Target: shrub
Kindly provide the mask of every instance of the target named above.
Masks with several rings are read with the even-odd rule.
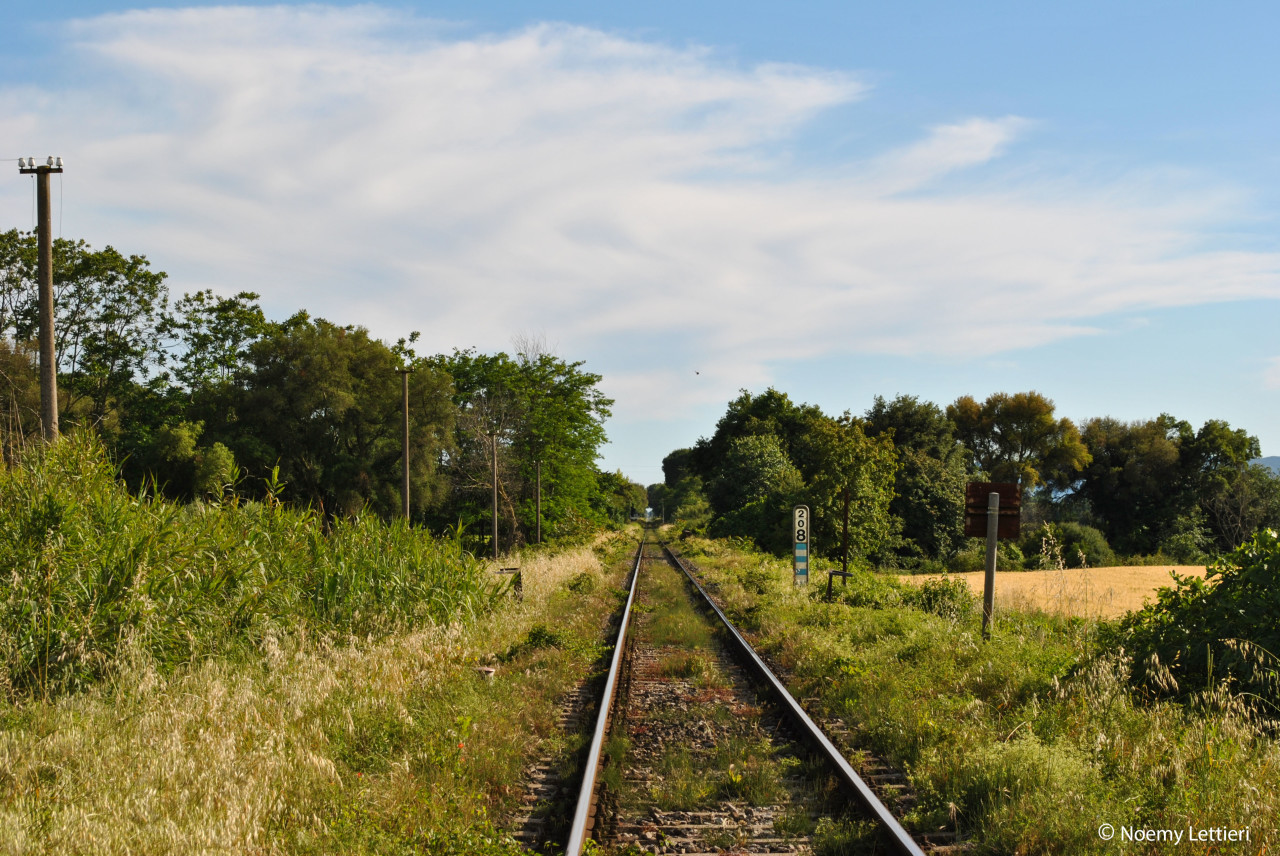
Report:
[[[1110,566],[1115,564],[1116,557],[1101,531],[1093,527],[1074,522],[1046,523],[1034,528],[1021,538],[1021,550],[1025,555],[1033,557],[1027,561],[1027,567],[1037,567],[1041,569],[1054,569],[1057,565],[1057,555],[1053,550],[1053,545],[1057,544],[1063,564],[1069,568]]]
[[[919,609],[953,621],[966,617],[974,610],[974,597],[968,585],[964,580],[956,578],[927,579],[918,589],[908,591],[906,602]]]
[[[1166,692],[1183,692],[1224,679],[1236,682],[1240,688],[1273,702],[1280,701],[1275,655],[1280,653],[1280,575],[1280,539],[1275,530],[1263,530],[1232,552],[1222,557],[1209,568],[1205,579],[1172,575],[1175,586],[1159,590],[1156,602],[1120,620],[1117,642],[1133,652],[1136,676]]]
[[[901,605],[912,593],[892,578],[865,571],[851,570],[849,577],[842,581],[838,579],[833,586],[834,599],[851,606],[862,607],[881,608]],[[811,597],[818,598],[825,597],[826,587],[825,583],[811,586]]]

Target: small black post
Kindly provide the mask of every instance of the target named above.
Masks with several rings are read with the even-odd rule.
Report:
[[[843,491],[844,506],[843,525],[843,532],[842,571],[847,574],[848,572],[848,537],[849,515],[849,490],[846,485]]]

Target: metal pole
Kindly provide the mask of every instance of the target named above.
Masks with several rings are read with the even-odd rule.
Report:
[[[536,461],[536,470],[537,474],[536,483],[536,542],[541,545],[541,460]]]
[[[492,440],[492,468],[493,472],[492,493],[492,521],[493,555],[494,560],[498,559],[498,481],[497,458],[497,435],[495,431],[491,436]]]
[[[848,573],[848,554],[849,550],[848,543],[849,509],[850,500],[848,487],[846,486],[843,491],[844,506],[843,523],[843,532],[842,571]]]
[[[982,634],[984,639],[990,639],[990,627],[993,618],[994,588],[997,552],[998,522],[999,518],[1000,496],[998,492],[991,492],[989,496],[987,526],[987,544],[984,587]]]
[[[39,290],[38,294],[41,401],[41,412],[43,435],[46,441],[57,440],[59,433],[57,395],[52,257],[51,210],[49,191],[50,168],[44,166],[36,171],[38,204],[38,270]]]
[[[408,376],[411,369],[407,368],[398,369],[402,376],[403,443],[402,513],[407,522],[410,518],[410,443],[409,420],[409,381]]]

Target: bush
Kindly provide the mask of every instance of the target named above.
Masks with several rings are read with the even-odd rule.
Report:
[[[949,570],[956,573],[969,573],[986,570],[986,540],[978,538],[970,538],[963,549],[952,557],[947,564]],[[1018,544],[1010,540],[998,540],[997,545],[997,571],[1022,570],[1025,564],[1024,555]]]
[[[1115,641],[1134,653],[1135,676],[1163,691],[1180,693],[1225,679],[1236,682],[1241,689],[1274,702],[1280,702],[1280,689],[1277,685],[1276,654],[1280,654],[1280,564],[1280,539],[1275,530],[1264,530],[1208,568],[1206,579],[1173,575],[1175,586],[1159,590],[1156,602],[1121,619]]]
[[[919,609],[953,621],[966,617],[974,610],[975,598],[970,588],[964,580],[956,578],[939,578],[925,581],[918,589],[908,591],[906,602]]]
[[[865,571],[851,569],[849,577],[843,580],[837,579],[832,586],[834,600],[851,606],[877,608],[899,606],[914,593],[893,578]],[[824,598],[826,593],[826,584],[823,580],[822,584],[812,586],[811,596],[815,598]]]
[[[1116,557],[1101,531],[1093,527],[1073,522],[1049,523],[1036,527],[1021,538],[1021,552],[1030,557],[1026,563],[1027,568],[1056,569],[1059,556],[1065,567],[1071,568],[1111,566],[1115,564]]]

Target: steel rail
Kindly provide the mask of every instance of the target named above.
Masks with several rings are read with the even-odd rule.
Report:
[[[822,753],[838,771],[840,776],[851,788],[864,808],[883,824],[897,850],[905,856],[925,856],[922,850],[870,788],[853,769],[843,755],[831,742],[759,656],[750,644],[738,631],[679,557],[664,542],[659,545],[697,589],[716,614],[744,656],[783,702],[784,706],[806,737],[819,747]]]
[[[580,856],[585,842],[587,824],[608,720],[623,654],[625,640],[635,594],[640,564],[646,539],[643,535],[637,550],[628,597],[623,612],[609,671],[603,692],[594,735],[584,766],[583,780],[565,852],[567,856]]]

